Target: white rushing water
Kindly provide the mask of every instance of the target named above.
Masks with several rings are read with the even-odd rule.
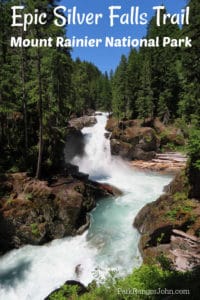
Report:
[[[44,246],[26,246],[18,250],[12,251],[0,258],[0,300],[42,300],[52,291],[57,288],[67,280],[72,279],[79,280],[87,285],[94,277],[94,272],[96,268],[100,269],[100,273],[105,273],[110,269],[117,269],[120,275],[124,275],[131,272],[133,268],[139,265],[141,261],[138,249],[138,245],[139,235],[132,225],[134,218],[139,210],[147,203],[155,200],[162,192],[164,186],[170,182],[172,176],[166,176],[148,172],[148,173],[136,171],[127,166],[126,163],[119,159],[111,157],[109,140],[104,137],[106,120],[106,113],[101,116],[97,116],[98,123],[93,127],[82,129],[86,139],[85,155],[81,158],[77,157],[73,160],[80,166],[80,171],[89,173],[91,178],[114,185],[123,191],[123,195],[117,198],[102,199],[91,214],[92,222],[89,230],[81,236],[56,240]],[[80,264],[81,273],[77,279],[75,272],[75,267]]]

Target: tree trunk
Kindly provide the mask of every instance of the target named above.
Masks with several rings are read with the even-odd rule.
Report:
[[[22,87],[22,101],[23,105],[24,123],[24,129],[25,147],[25,156],[27,155],[28,147],[28,133],[27,116],[27,102],[26,98],[25,81],[25,73],[24,54],[24,50],[22,46],[21,48],[21,69]],[[23,32],[21,29],[21,36],[23,39]]]
[[[41,61],[39,47],[37,50],[37,63],[38,81],[38,91],[39,95],[38,102],[39,122],[39,136],[38,153],[38,157],[36,174],[36,178],[39,179],[41,174],[42,153],[43,151],[43,119],[42,100],[42,92],[41,73]]]

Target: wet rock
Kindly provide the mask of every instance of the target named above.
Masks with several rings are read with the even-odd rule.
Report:
[[[20,242],[16,239],[14,240],[16,230],[12,223],[10,221],[3,217],[3,215],[0,211],[0,254],[2,254],[8,251],[14,247],[14,244],[18,245],[19,243]]]
[[[199,263],[199,250],[192,254],[191,245],[198,240],[198,244],[196,248],[199,249],[199,240],[198,235],[200,231],[200,204],[198,200],[188,198],[188,186],[184,171],[180,174],[178,174],[171,184],[165,189],[166,193],[162,195],[159,199],[154,202],[148,204],[140,210],[134,221],[134,226],[137,228],[141,235],[139,247],[145,263],[146,262],[150,261],[154,258],[158,257],[163,253],[171,260],[173,261],[173,267],[178,270],[189,270],[198,265]],[[186,252],[182,253],[183,250],[188,252],[188,257],[185,256]],[[175,235],[179,235],[179,237],[175,237]],[[189,242],[183,241],[185,240],[189,240]]]
[[[156,153],[158,153],[161,148],[169,152],[171,145],[179,146],[177,145],[185,145],[185,138],[184,133],[180,129],[173,126],[172,125],[166,126],[157,118],[153,119],[146,119],[145,121],[139,120],[121,120],[119,121],[112,117],[108,119],[106,127],[107,130],[112,133],[110,138],[111,142],[111,150],[112,154],[120,156],[129,160],[141,160],[148,161],[155,158]]]
[[[113,132],[110,138],[111,144],[111,153],[114,155],[118,155],[126,159],[131,160],[143,160],[147,161],[154,158],[158,149],[160,145],[159,140],[154,129],[149,127],[142,127],[142,122],[139,120],[134,120],[122,121],[118,122],[114,119],[110,118],[107,123],[106,130]]]
[[[111,135],[111,133],[107,132],[104,134],[105,138],[110,139]]]
[[[78,296],[84,295],[83,294],[88,292],[87,288],[81,283],[79,281],[71,280],[67,280],[64,285],[58,289],[57,289],[54,291],[43,300],[50,300],[52,296],[54,296],[57,292],[61,292],[62,294],[63,300],[66,296],[66,300],[71,296],[70,293],[70,289],[66,288],[68,287],[75,286],[77,291]]]
[[[81,264],[78,264],[75,268],[75,273],[78,278],[81,274],[82,272]]]
[[[154,151],[145,151],[140,148],[140,147],[136,147],[129,152],[129,156],[131,160],[138,160],[149,161],[156,157],[156,152]]]
[[[185,144],[185,138],[183,134],[180,130],[181,129],[177,128],[170,126],[172,127],[167,127],[161,131],[160,136],[160,143],[161,147],[163,147],[167,151],[171,150],[170,149],[168,145],[172,144],[176,146],[184,146]]]
[[[98,183],[99,187],[99,189],[101,189],[107,193],[109,194],[107,195],[120,196],[123,194],[122,191],[117,188],[116,187],[106,183]]]
[[[69,121],[69,125],[74,128],[78,130],[80,130],[84,128],[85,127],[89,127],[95,125],[97,122],[96,118],[93,116],[83,116],[83,117],[72,119]]]
[[[106,126],[106,130],[110,132],[114,132],[112,131],[115,130],[117,127],[118,129],[118,122],[114,117],[113,119],[112,117],[108,119]]]
[[[90,116],[94,116],[96,112],[95,111],[94,109],[89,108],[85,111],[85,115]]]
[[[127,142],[133,145],[134,146],[139,145],[142,150],[147,151],[153,151],[157,149],[158,143],[155,131],[151,128],[145,127],[141,127],[137,125],[133,125],[135,126],[129,127],[124,131],[124,135],[121,137],[124,142]]]
[[[111,151],[112,155],[118,155],[125,159],[132,160],[142,160],[147,161],[152,159],[155,158],[156,154],[156,152],[154,151],[144,151],[141,146],[143,144],[134,146],[133,145],[129,143],[123,142],[120,140],[115,139],[111,139]]]
[[[71,175],[73,176],[78,174],[79,172],[79,167],[73,164],[69,163],[65,163],[65,174],[66,176]]]
[[[166,126],[157,118],[155,118],[153,123],[153,127],[158,134],[162,133],[162,132],[166,131]]]
[[[110,144],[111,142],[111,154],[114,155],[118,155],[122,157],[123,158],[127,158],[131,159],[131,157],[129,153],[131,152],[132,148],[132,146],[130,144],[122,142],[122,141],[115,139],[111,139]]]
[[[76,233],[76,234],[81,235],[82,234],[89,228],[90,224],[90,217],[88,214],[86,217],[86,223],[80,227],[79,228]]]
[[[66,140],[64,152],[65,160],[67,163],[71,162],[72,160],[75,156],[79,156],[81,157],[84,153],[85,142],[84,141],[84,136],[81,131],[73,127],[72,127],[68,129],[67,139]]]
[[[91,187],[94,193],[96,198],[101,198],[109,196],[117,196],[122,195],[122,191],[121,191],[117,188],[116,187],[106,183],[100,183],[96,182],[90,181],[89,180],[88,185],[90,185],[89,182],[91,183]]]
[[[83,173],[79,171],[79,167],[73,164],[69,163],[65,163],[65,166],[64,171],[66,176],[70,176],[68,175],[74,176],[72,177],[83,181],[84,181],[88,180],[89,176],[88,174]]]
[[[79,173],[75,177],[71,176],[66,177],[60,176],[55,177],[48,182],[34,179],[30,177],[25,173],[19,173],[8,176],[7,181],[12,184],[12,191],[8,194],[0,199],[1,210],[0,217],[0,253],[4,253],[9,250],[14,248],[18,248],[26,244],[40,245],[55,239],[62,238],[71,235],[80,234],[89,227],[89,221],[87,214],[90,210],[94,208],[96,204],[96,200],[100,197],[112,196],[114,193],[111,188],[109,189],[89,180],[87,175]]]
[[[79,173],[74,174],[74,177],[77,179],[85,181],[88,180],[89,176],[90,175],[81,172],[77,172]]]

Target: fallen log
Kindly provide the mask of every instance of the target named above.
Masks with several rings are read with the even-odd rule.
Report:
[[[173,231],[173,233],[179,236],[192,240],[192,241],[200,243],[200,238],[198,238],[198,237],[187,234],[184,232],[180,230],[175,229],[171,230]]]

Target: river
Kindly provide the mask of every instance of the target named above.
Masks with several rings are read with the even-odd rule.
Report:
[[[105,138],[105,127],[107,118],[106,114],[97,115],[97,123],[94,127],[83,128],[86,143],[85,148],[85,153],[83,157],[75,157],[73,162],[79,165],[81,171],[90,174],[90,178],[111,184],[117,187],[123,191],[123,195],[115,198],[110,198],[102,199],[97,203],[97,207],[91,212],[91,225],[88,231],[80,236],[64,238],[60,240],[56,240],[44,246],[26,246],[18,250],[13,250],[0,258],[0,299],[4,300],[43,300],[49,293],[63,284],[66,280],[73,279],[78,280],[86,284],[92,281],[97,274],[104,275],[110,270],[117,270],[121,277],[131,272],[133,268],[141,265],[141,258],[138,249],[139,234],[132,226],[134,218],[140,209],[147,203],[157,199],[162,192],[164,186],[171,181],[172,176],[140,171],[130,168],[127,163],[118,158],[110,156],[110,140]],[[80,274],[77,278],[75,271],[76,265],[80,265]]]

